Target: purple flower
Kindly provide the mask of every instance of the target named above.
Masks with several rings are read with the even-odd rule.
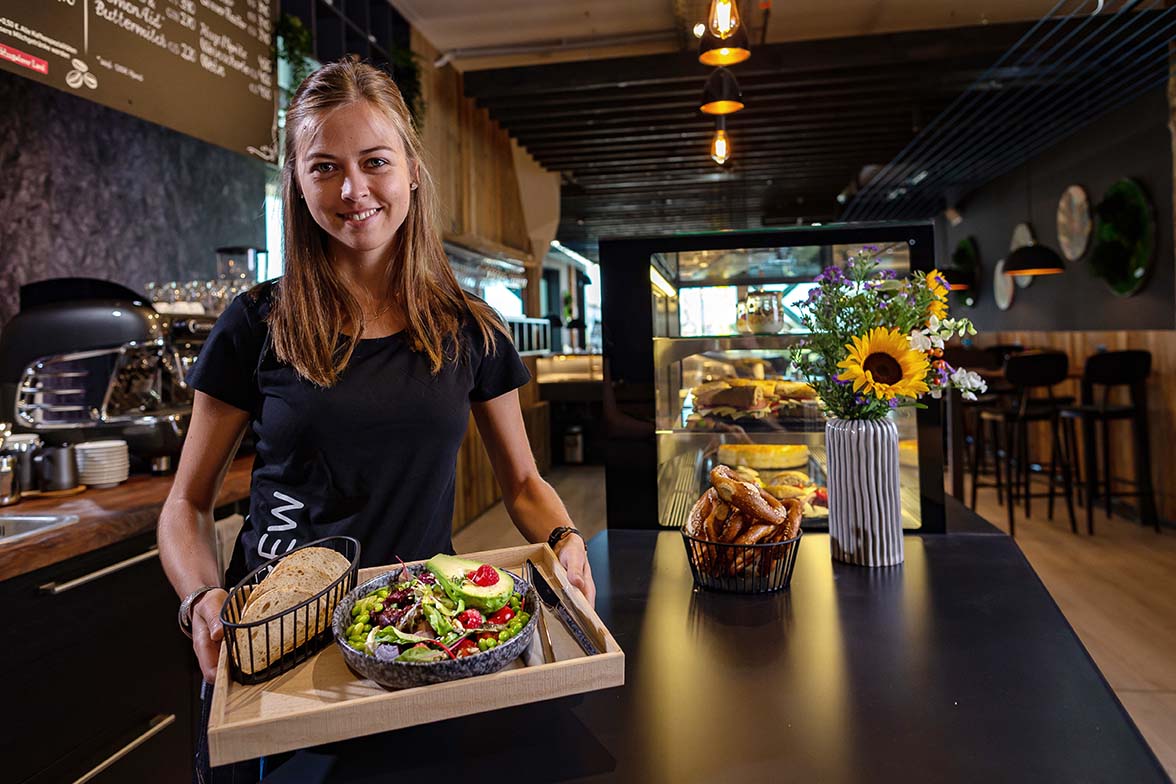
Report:
[[[841,386],[847,386],[853,382],[849,380],[843,380],[838,376],[832,376],[835,383]]]
[[[897,398],[891,398],[888,400],[888,404],[891,409],[897,409],[899,405],[899,402]]]
[[[841,283],[844,279],[841,269],[835,266],[831,266],[826,268],[817,276],[816,281],[820,282]]]
[[[895,270],[891,269],[886,269],[881,272],[882,277],[886,279],[892,280],[897,278],[897,274]]]

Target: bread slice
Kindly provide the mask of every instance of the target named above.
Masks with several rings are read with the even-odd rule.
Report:
[[[787,444],[783,445],[761,444],[724,444],[719,447],[718,458],[720,463],[730,466],[746,466],[760,470],[795,468],[807,466],[809,459],[809,448],[805,445]]]

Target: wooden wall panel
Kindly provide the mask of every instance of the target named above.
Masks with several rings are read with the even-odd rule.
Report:
[[[442,203],[442,225],[445,234],[477,243],[510,249],[521,259],[529,259],[530,248],[515,170],[509,135],[472,100],[465,97],[461,72],[448,65],[438,69],[432,65],[441,53],[414,29],[411,46],[420,58],[422,89],[427,110],[420,130],[426,150],[427,164],[437,183]]]
[[[1159,514],[1163,520],[1176,521],[1176,451],[1171,447],[1176,440],[1176,331],[1106,331],[1099,332],[983,332],[977,345],[1020,344],[1026,347],[1056,349],[1068,354],[1072,370],[1080,371],[1087,357],[1103,348],[1108,351],[1132,349],[1145,350],[1152,353],[1152,372],[1148,387],[1148,398],[1152,470]],[[1131,425],[1116,422],[1112,427],[1112,459],[1116,476],[1130,478],[1135,475],[1129,436]],[[1048,459],[1049,450],[1048,431],[1042,426],[1033,434],[1034,457]],[[1055,394],[1080,397],[1079,381],[1071,380],[1055,390]]]
[[[433,64],[440,52],[414,29],[411,46],[420,58],[422,90],[426,108],[420,131],[425,149],[426,163],[436,185],[440,203],[440,225],[446,238],[485,252],[504,252],[530,264],[530,247],[509,135],[470,99],[465,98],[461,73],[451,66],[434,68]],[[485,447],[471,415],[467,436],[458,455],[453,522],[456,531],[495,504],[501,497]],[[519,390],[523,418],[540,472],[550,469],[549,414],[546,403],[539,401],[535,380]],[[533,302],[537,310],[538,274],[529,274],[528,306]],[[528,363],[534,379],[535,371],[533,360]]]

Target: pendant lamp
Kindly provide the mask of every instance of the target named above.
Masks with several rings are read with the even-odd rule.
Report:
[[[1030,243],[1014,250],[1006,259],[1003,269],[1004,274],[1011,277],[1032,277],[1064,273],[1065,269],[1064,263],[1059,255],[1048,247],[1034,242]],[[1032,183],[1030,166],[1026,164],[1027,213],[1031,219],[1032,203]]]
[[[740,20],[736,0],[712,0],[706,19],[706,29],[700,40],[699,51],[699,60],[703,65],[718,66],[730,65],[742,62],[750,57],[747,30]]]
[[[954,269],[946,269],[941,271],[951,291],[966,291],[972,288],[974,280],[974,273],[962,270]]]
[[[733,74],[725,68],[719,67],[714,70],[706,82],[702,96],[700,110],[705,113],[715,115],[724,115],[736,112],[744,108],[740,87]]]
[[[1064,273],[1065,269],[1062,259],[1056,252],[1044,245],[1034,243],[1020,247],[1011,253],[1006,260],[1003,270],[1004,274],[1010,276],[1038,276]]]

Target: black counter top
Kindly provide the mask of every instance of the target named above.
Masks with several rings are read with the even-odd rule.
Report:
[[[827,535],[805,536],[790,593],[761,597],[694,592],[680,534],[611,530],[593,539],[588,550],[598,587],[597,610],[627,654],[625,687],[439,723],[298,752],[265,778],[273,782],[417,780],[499,781],[515,770],[523,781],[726,782],[1166,782],[1165,773],[1014,541],[1005,536],[958,533],[906,537],[906,563],[899,568],[869,569],[831,562]],[[949,521],[969,513],[949,498]],[[948,530],[985,530],[967,521]]]

